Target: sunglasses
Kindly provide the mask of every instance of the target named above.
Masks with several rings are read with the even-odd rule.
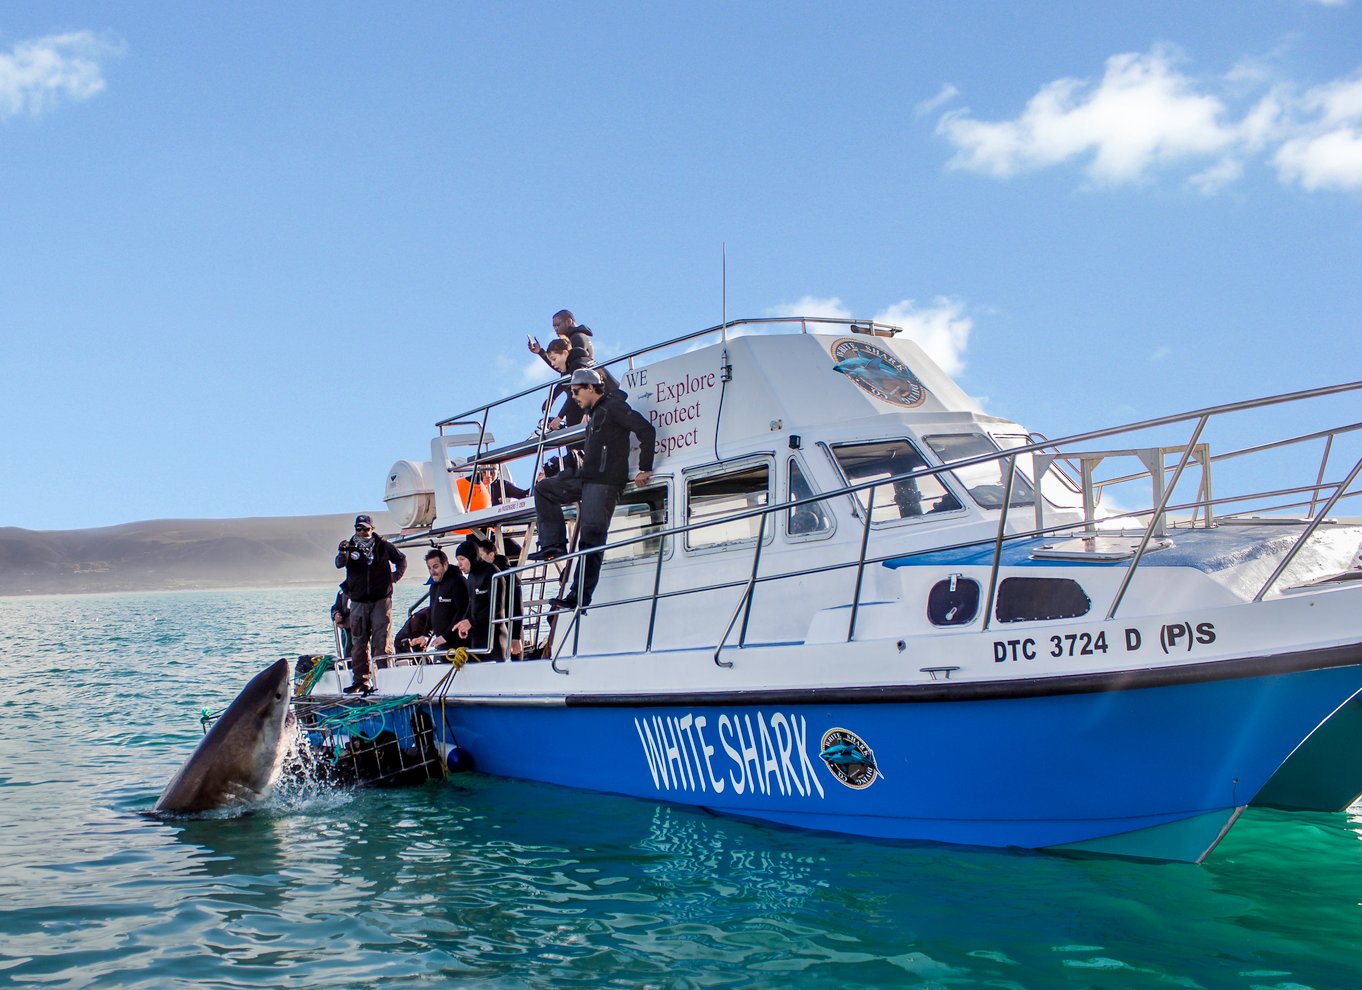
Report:
[[[372,527],[360,525],[355,526],[355,532],[372,532]]]

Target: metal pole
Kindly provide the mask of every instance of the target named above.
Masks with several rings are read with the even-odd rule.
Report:
[[[1185,447],[1181,458],[1170,482],[1164,486],[1159,503],[1154,509],[1150,521],[1143,534],[1135,555],[1126,571],[1113,601],[1106,615],[1106,620],[1112,620],[1154,533],[1166,511],[1167,504],[1199,440],[1201,434],[1209,419],[1209,414],[1200,417],[1191,438]],[[1161,477],[1163,468],[1159,465],[1159,474]]]
[[[1011,500],[1015,473],[1015,455],[1007,457],[1007,475],[1004,487],[1004,496],[995,541],[993,558],[981,631],[988,631],[990,623],[996,591],[1007,518]],[[1038,500],[1042,497],[1038,488],[1035,493]]]
[[[867,505],[853,594],[852,604],[847,637],[848,642],[853,641],[859,606],[859,599],[863,581],[864,565],[876,493],[878,486],[872,486],[869,490],[869,497]]]
[[[1256,602],[1261,601],[1267,591],[1286,569],[1309,538],[1331,511],[1362,470],[1362,459],[1359,459],[1347,477],[1335,490],[1333,494],[1317,515],[1312,520],[1252,600]]]
[[[738,645],[741,650],[745,645],[745,640],[749,622],[752,603],[755,596],[755,588],[762,549],[767,518],[770,513],[760,516],[759,529],[750,578],[748,584],[748,589]]]

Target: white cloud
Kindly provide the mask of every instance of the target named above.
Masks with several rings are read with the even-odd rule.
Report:
[[[1152,164],[1223,152],[1235,142],[1235,131],[1223,122],[1227,109],[1219,99],[1196,91],[1193,83],[1176,68],[1180,60],[1170,48],[1159,47],[1146,54],[1119,54],[1108,59],[1103,79],[1095,88],[1078,79],[1061,79],[1043,86],[1016,120],[991,123],[972,119],[967,109],[943,115],[937,130],[959,148],[950,165],[1003,177],[1025,169],[1053,165],[1076,157],[1089,157],[1088,173],[1096,180],[1114,183],[1137,180]]]
[[[952,100],[959,95],[959,90],[953,84],[944,84],[936,95],[926,100],[921,101],[914,107],[914,115],[920,117],[931,113]]]
[[[1362,189],[1362,133],[1352,128],[1341,128],[1316,137],[1292,139],[1283,144],[1273,158],[1283,182],[1295,182],[1308,191],[1317,191],[1328,188],[1341,189]]]
[[[929,308],[920,308],[911,300],[902,300],[874,314],[871,318],[874,322],[891,324],[904,328],[903,336],[914,341],[948,374],[957,375],[965,368],[963,357],[972,327],[972,319],[966,316],[963,302],[945,297],[937,297]],[[767,310],[767,315],[790,317],[821,317],[851,320],[852,314],[839,297],[820,297],[807,295],[792,303],[782,304]]]
[[[972,328],[972,319],[965,315],[963,302],[938,296],[929,308],[918,308],[912,300],[903,300],[876,314],[873,318],[875,322],[892,324],[903,327],[905,337],[914,341],[949,375],[958,375],[965,367],[963,358]]]
[[[1024,171],[1082,162],[1092,182],[1111,185],[1143,181],[1159,170],[1183,167],[1190,186],[1211,195],[1242,179],[1247,157],[1266,154],[1275,166],[1280,181],[1310,190],[1362,188],[1362,71],[1303,92],[1288,83],[1274,83],[1265,64],[1245,59],[1219,78],[1196,78],[1183,71],[1184,58],[1172,46],[1160,45],[1143,54],[1125,53],[1108,58],[1101,81],[1066,78],[1044,84],[1015,119],[990,122],[975,119],[967,108],[942,114],[935,129],[957,149],[948,166],[1005,179]]]
[[[1283,142],[1272,158],[1282,182],[1298,184],[1309,192],[1327,189],[1362,189],[1362,73],[1308,90],[1299,101],[1301,115],[1314,114],[1297,125],[1294,135]]]
[[[0,120],[23,113],[38,116],[54,108],[64,100],[80,101],[91,98],[105,88],[101,61],[120,53],[121,46],[99,39],[91,31],[78,31],[19,42],[8,53],[0,52]]]

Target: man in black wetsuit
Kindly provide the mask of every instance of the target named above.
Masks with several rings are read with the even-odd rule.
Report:
[[[432,582],[430,594],[430,635],[421,637],[414,637],[412,643],[415,648],[449,649],[466,643],[471,625],[469,615],[470,597],[467,581],[460,568],[451,566],[445,550],[433,547],[424,557]]]
[[[580,550],[605,545],[614,508],[628,480],[631,433],[640,442],[639,471],[632,481],[639,488],[647,486],[655,456],[655,428],[616,392],[607,393],[598,372],[584,368],[573,373],[571,388],[573,398],[588,415],[581,466],[574,471],[564,471],[536,482],[535,493],[539,550],[529,556],[534,560],[551,560],[566,553],[567,539],[563,505],[579,502],[578,545]],[[580,590],[580,606],[588,606],[599,577],[603,554],[595,553],[582,557],[579,579],[573,585]],[[579,599],[574,591],[550,601],[554,608],[577,608]]]
[[[405,555],[391,543],[375,533],[372,518],[365,513],[355,519],[355,536],[339,544],[334,566],[346,569],[345,589],[350,597],[349,627],[351,635],[350,660],[353,683],[344,689],[346,693],[370,693],[374,687],[370,655],[389,655],[394,652],[391,620],[393,585],[404,576],[407,564]]]

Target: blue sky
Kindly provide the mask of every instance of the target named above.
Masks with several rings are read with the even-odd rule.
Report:
[[[550,313],[567,306],[615,353],[720,322],[720,249],[727,244],[729,317],[806,311],[892,319],[908,325],[989,409],[1051,436],[1238,398],[1362,378],[1362,3],[1295,0],[1186,4],[816,3],[213,4],[29,2],[0,7],[0,418],[0,525],[63,530],[152,518],[287,515],[379,508],[386,469],[398,457],[426,457],[433,422],[527,383],[526,332],[548,339]]]

